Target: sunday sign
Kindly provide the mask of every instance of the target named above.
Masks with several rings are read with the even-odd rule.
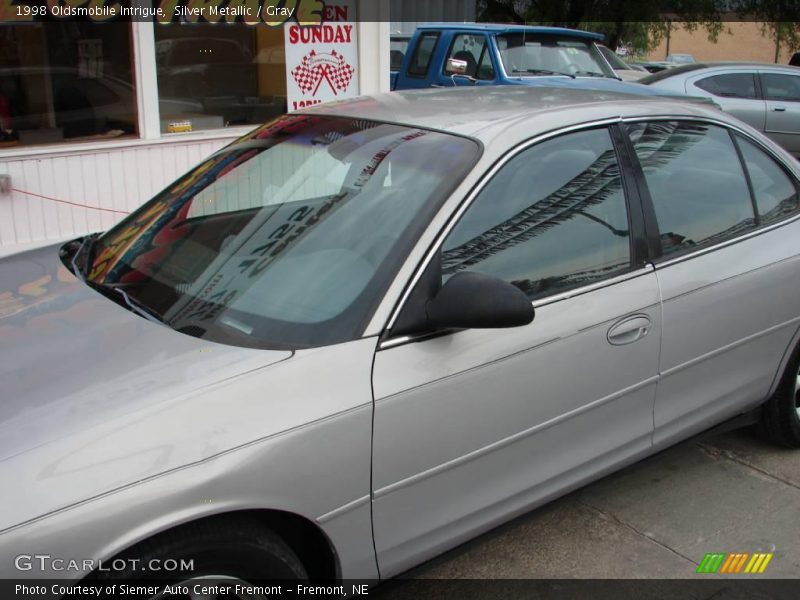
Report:
[[[353,97],[359,95],[358,66],[358,52],[356,28],[356,9],[354,0],[326,1],[321,25],[304,26],[288,21],[284,26],[287,92],[287,109],[291,111],[331,100]]]

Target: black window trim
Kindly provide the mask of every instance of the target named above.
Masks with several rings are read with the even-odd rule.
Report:
[[[687,121],[715,125],[740,135],[757,146],[779,165],[794,184],[796,190],[800,193],[800,168],[790,166],[782,156],[778,155],[747,131],[731,123],[708,117],[675,114],[677,115],[662,115],[627,117],[622,118],[623,124],[662,121]],[[662,268],[691,259],[698,256],[716,251],[787,225],[800,219],[800,208],[795,213],[788,215],[782,220],[755,228],[718,243],[677,255],[655,258],[652,263],[656,269]],[[634,152],[633,156],[634,174],[642,192],[641,195],[648,231],[654,230],[658,234],[658,229],[653,205],[640,163]],[[626,135],[628,142],[632,148],[630,137]],[[657,240],[660,248],[660,234]]]
[[[466,192],[458,205],[441,227],[413,270],[398,298],[389,312],[389,317],[382,329],[378,351],[431,338],[431,333],[392,336],[391,330],[408,301],[449,234],[480,193],[492,179],[505,165],[519,154],[536,145],[554,138],[586,130],[606,128],[616,149],[613,128],[621,124],[621,117],[611,117],[567,126],[541,133],[518,144],[507,151],[484,171],[473,186]],[[634,255],[631,253],[631,261],[628,270],[599,281],[532,300],[532,305],[536,308],[578,296],[652,273],[654,269],[651,260],[641,265],[634,264]],[[625,203],[641,204],[637,188],[630,189],[634,195],[629,200],[628,187],[631,177],[622,175]],[[638,229],[642,222],[633,217],[629,208],[628,215],[631,239],[644,237],[644,233]],[[621,174],[630,168],[629,160],[624,159],[626,151],[617,150]],[[447,209],[447,201],[440,210]]]
[[[421,32],[417,40],[417,42],[410,56],[409,62],[404,74],[408,77],[420,79],[424,79],[428,77],[435,53],[438,47],[442,32],[438,30],[433,31],[425,31]],[[424,74],[415,74],[410,71],[411,66],[415,63],[416,58],[423,41],[427,37],[434,37],[434,42],[428,62],[426,66]]]

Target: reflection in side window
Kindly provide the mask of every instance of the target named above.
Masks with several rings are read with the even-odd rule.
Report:
[[[754,212],[746,180],[733,144],[727,131],[719,127],[693,122],[659,121],[628,126],[630,135],[642,166],[653,203],[660,232],[663,252],[665,256],[678,252],[723,241],[755,227]]]
[[[759,215],[759,224],[764,225],[775,222],[795,212],[798,207],[798,195],[794,184],[783,170],[767,155],[752,143],[737,134],[737,138],[753,188]]]
[[[625,272],[630,266],[629,231],[626,207],[617,159],[607,130],[601,129],[570,134],[538,144],[515,157],[499,171],[474,201],[445,241],[442,252],[443,275],[445,279],[462,270],[481,272],[513,283],[533,299],[554,294]]]

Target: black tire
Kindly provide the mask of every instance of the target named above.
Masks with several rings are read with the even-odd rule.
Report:
[[[764,404],[761,420],[761,430],[770,441],[788,448],[800,448],[800,346],[798,346],[792,354],[776,391],[770,399]]]
[[[150,584],[176,584],[188,582],[194,579],[216,577],[231,578],[255,585],[262,585],[270,581],[308,580],[307,572],[293,550],[277,535],[257,522],[246,518],[230,517],[192,523],[157,535],[134,546],[107,562],[107,566],[121,565],[120,559],[126,559],[125,568],[98,572],[93,579],[98,583],[123,582],[131,585]],[[178,568],[173,570],[149,570],[153,560],[166,567],[168,560],[176,561]],[[181,561],[193,561],[192,568],[183,568]],[[149,594],[145,594],[134,598],[154,598]],[[187,596],[156,596],[160,597],[183,598]]]

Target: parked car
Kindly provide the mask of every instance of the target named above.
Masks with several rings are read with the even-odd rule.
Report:
[[[97,578],[131,582],[156,576],[192,587],[222,576],[237,584],[266,578],[367,579],[389,578],[516,515],[726,420],[760,421],[773,440],[800,447],[798,396],[800,357],[799,165],[774,143],[731,116],[704,106],[616,93],[550,88],[503,88],[414,91],[363,97],[282,116],[220,150],[107,232],[0,260],[0,386],[0,476],[6,483],[0,520],[0,575],[6,578],[81,577],[104,561]],[[78,561],[75,570],[53,570],[54,559]],[[20,563],[19,556],[41,556],[48,560]]]
[[[689,64],[697,62],[692,54],[671,54],[666,57],[666,62],[674,63],[679,64]]]
[[[399,71],[391,76],[392,90],[439,87],[502,85],[527,86],[557,86],[569,88],[633,93],[643,95],[662,95],[661,91],[634,83],[623,82],[603,57],[597,43],[605,39],[602,34],[566,28],[491,24],[450,23],[419,26],[410,40],[406,54]]]
[[[603,45],[597,45],[603,56],[614,70],[615,74],[624,81],[638,81],[650,74],[645,68],[638,65],[632,65],[627,63],[618,56],[616,52]]]
[[[678,64],[664,61],[638,61],[632,64],[643,68],[647,71],[651,73],[655,73],[674,68],[678,66]]]
[[[800,158],[800,72],[796,68],[764,63],[696,63],[653,75],[640,81],[641,83],[666,91],[712,98],[720,107],[770,137],[796,156]]]

